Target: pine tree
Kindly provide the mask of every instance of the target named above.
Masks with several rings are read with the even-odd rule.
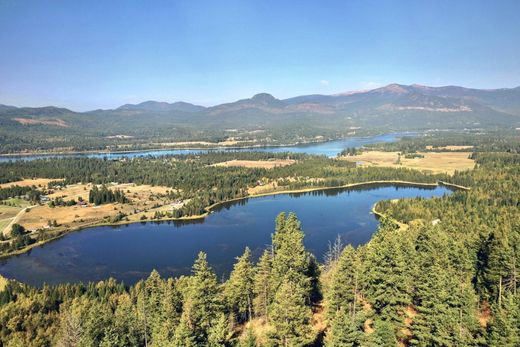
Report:
[[[483,282],[491,301],[495,301],[500,305],[503,296],[506,291],[516,291],[518,284],[518,278],[519,255],[516,249],[519,246],[515,244],[515,240],[518,240],[514,233],[509,232],[510,228],[506,229],[502,226],[494,230],[490,235],[486,243],[485,254],[485,263],[481,265],[483,269]]]
[[[257,347],[257,340],[252,328],[248,327],[245,332],[244,336],[240,339],[237,346],[240,347]]]
[[[193,334],[198,344],[203,344],[207,343],[211,327],[215,324],[219,316],[223,309],[220,298],[220,289],[215,274],[209,266],[207,262],[205,253],[200,252],[192,268],[193,275],[189,280],[189,287],[185,296],[185,301],[183,307],[183,317],[186,312],[185,319],[193,331]]]
[[[510,293],[505,296],[501,307],[495,304],[494,311],[494,316],[491,323],[489,331],[489,345],[495,347],[511,347],[520,345],[520,298],[516,295]]]
[[[63,309],[60,318],[60,330],[58,339],[57,346],[62,347],[73,347],[80,346],[81,341],[84,334],[83,322],[82,318],[77,310],[72,306],[63,307]]]
[[[196,347],[198,346],[194,330],[191,327],[189,321],[188,314],[184,312],[182,316],[179,324],[176,329],[173,342],[173,347]]]
[[[363,333],[355,318],[350,314],[346,308],[342,307],[336,312],[331,322],[331,326],[328,332],[327,331],[326,347],[347,347],[360,346]]]
[[[410,341],[411,345],[423,346],[438,345],[449,345],[472,344],[471,336],[464,333],[468,328],[463,324],[461,315],[467,310],[463,309],[466,304],[460,290],[458,276],[448,256],[449,242],[443,230],[437,227],[423,227],[419,231],[416,243],[418,265],[419,271],[416,278],[415,305],[418,314],[413,320],[412,327],[413,337]],[[474,306],[471,311],[477,311]]]
[[[208,340],[208,347],[225,347],[229,339],[230,331],[229,322],[224,313],[220,313],[218,317],[209,331]]]
[[[356,252],[353,247],[350,245],[345,247],[332,271],[331,281],[327,294],[328,317],[333,318],[335,313],[341,308],[348,310],[348,314],[355,317],[356,311],[360,309],[357,300],[357,295],[360,285],[359,272],[359,266]]]
[[[247,248],[242,256],[237,258],[237,262],[234,267],[229,279],[225,284],[224,295],[228,304],[234,314],[239,317],[239,321],[243,321],[251,318],[252,314],[254,277],[254,270],[251,261],[251,251]]]
[[[397,325],[402,324],[402,318],[399,313],[412,303],[412,277],[409,273],[413,273],[412,262],[414,250],[413,247],[404,236],[390,224],[383,222],[380,228],[369,244],[365,248],[366,252],[362,270],[362,276],[365,295],[374,308],[376,314],[383,319],[391,319],[392,323]]]
[[[373,337],[375,343],[374,346],[381,347],[394,347],[398,345],[398,343],[394,329],[393,325],[388,321],[377,319],[374,321],[374,325],[375,331],[371,334],[375,335]]]
[[[268,310],[274,296],[274,293],[271,288],[270,284],[272,283],[271,276],[271,266],[272,262],[271,251],[265,250],[259,261],[255,272],[254,283],[254,309],[257,316],[265,318],[268,322]]]
[[[302,346],[309,342],[311,330],[310,326],[311,310],[306,304],[306,293],[299,283],[292,282],[287,278],[285,278],[276,293],[274,301],[272,306],[270,315],[271,319],[270,323],[274,328],[274,333],[271,337],[272,341],[282,346]]]
[[[305,290],[306,298],[310,300],[312,289],[310,280],[306,275],[308,263],[308,254],[305,249],[303,242],[304,235],[299,221],[294,213],[289,213],[288,217],[282,222],[283,214],[281,214],[277,217],[276,224],[276,231],[272,238],[273,255],[272,265],[271,288],[276,291],[280,286],[284,278],[291,282],[296,283]]]

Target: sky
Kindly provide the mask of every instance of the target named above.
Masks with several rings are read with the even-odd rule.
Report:
[[[222,0],[118,1],[0,0],[0,104],[20,106],[39,106],[54,105],[79,111],[117,107],[123,104],[154,100],[172,102],[181,100],[207,106],[249,97],[264,91],[280,99],[305,94],[333,94],[351,90],[370,89],[392,83],[433,85],[458,85],[477,88],[517,87],[520,82],[520,1],[482,1],[364,0],[320,1]]]

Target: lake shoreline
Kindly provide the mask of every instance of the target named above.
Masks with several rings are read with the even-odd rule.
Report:
[[[243,197],[231,199],[213,204],[204,208],[206,212],[202,214],[175,218],[171,218],[151,219],[135,221],[106,222],[87,224],[64,230],[63,232],[48,239],[44,240],[38,241],[21,249],[0,255],[0,259],[6,259],[10,257],[24,254],[36,247],[42,246],[48,243],[56,240],[75,232],[90,228],[106,226],[119,226],[140,223],[156,222],[185,221],[203,219],[213,212],[214,209],[222,205],[246,199],[287,194],[296,194],[339,189],[343,189],[375,186],[382,185],[400,185],[406,187],[417,187],[434,188],[440,186],[444,186],[467,191],[472,188],[441,181],[433,182],[416,182],[397,180],[377,180],[373,181],[351,183],[340,186],[330,187],[311,187],[299,189],[274,191],[274,192],[254,194]],[[375,210],[376,203],[372,208],[371,212],[377,216],[384,216]]]
[[[103,154],[120,154],[137,153],[157,151],[180,150],[209,150],[213,151],[224,150],[231,150],[235,149],[239,150],[246,149],[273,148],[295,146],[302,146],[312,144],[319,144],[334,141],[344,140],[352,138],[367,138],[385,135],[385,133],[378,133],[371,135],[356,136],[350,137],[342,137],[329,139],[277,144],[262,144],[238,146],[234,145],[226,146],[178,146],[143,149],[127,150],[116,150],[112,151],[108,150],[97,150],[75,151],[45,151],[4,153],[0,154],[0,158],[32,156],[36,156],[40,155],[45,156],[74,155]]]

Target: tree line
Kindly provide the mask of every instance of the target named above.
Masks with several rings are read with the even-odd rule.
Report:
[[[125,196],[123,192],[119,189],[112,190],[103,185],[99,188],[95,185],[89,192],[89,203],[94,203],[92,204],[98,205],[116,202],[121,203],[125,203],[129,200]]]

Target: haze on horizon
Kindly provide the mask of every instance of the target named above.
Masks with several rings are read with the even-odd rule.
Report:
[[[55,105],[80,111],[117,107],[123,104],[153,100],[173,102],[181,100],[207,106],[249,97],[260,92],[268,92],[279,98],[315,93],[332,94],[351,90],[370,89],[391,83],[434,85],[459,85],[475,88],[515,87],[520,85],[520,24],[517,19],[520,8],[519,1],[438,1],[334,1],[330,2],[222,1],[214,2],[172,1],[124,1],[54,2],[0,0],[0,103],[18,106],[38,106]]]

